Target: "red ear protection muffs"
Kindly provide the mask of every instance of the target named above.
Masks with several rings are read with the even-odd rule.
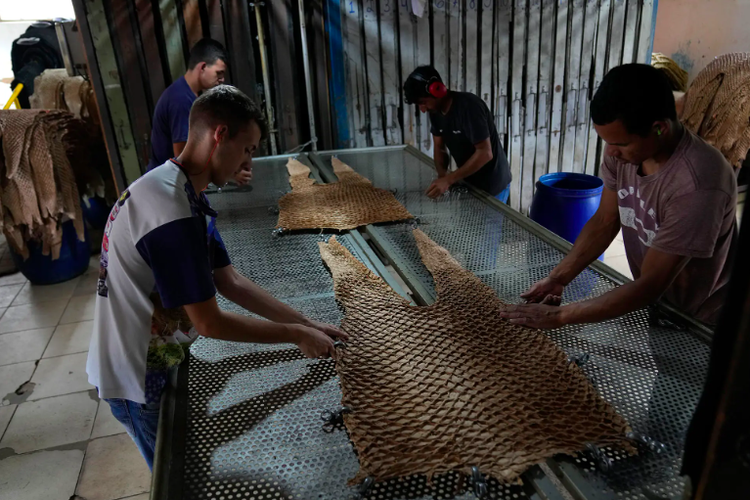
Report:
[[[444,98],[447,94],[447,89],[445,85],[441,82],[433,78],[428,83],[426,89],[429,94],[436,98]]]
[[[412,74],[410,78],[413,78],[418,81],[425,83],[425,90],[427,94],[435,98],[441,98],[446,96],[448,92],[446,87],[437,77],[433,76],[429,80],[417,72],[416,74]]]

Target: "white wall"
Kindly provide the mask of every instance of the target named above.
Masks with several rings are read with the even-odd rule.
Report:
[[[716,56],[732,52],[750,52],[750,0],[659,0],[653,52],[661,52],[672,58],[689,73],[690,81]]]
[[[22,20],[35,21],[41,19],[53,19],[59,17],[74,19],[75,17],[73,6],[71,0],[2,0],[0,3],[0,20],[5,21],[17,21]]]
[[[10,86],[13,76],[10,54],[12,42],[25,32],[31,22],[42,19],[67,18],[75,18],[72,0],[0,0],[0,108],[5,105],[11,94]]]

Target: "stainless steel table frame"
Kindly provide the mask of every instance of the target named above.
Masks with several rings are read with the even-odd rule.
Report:
[[[182,366],[164,400],[151,498],[222,499],[339,499],[360,497],[357,485],[347,485],[359,465],[344,428],[325,433],[321,414],[340,407],[340,390],[332,362],[305,359],[294,346],[244,344],[201,339],[192,346],[188,366]],[[635,432],[663,444],[660,454],[644,446],[638,456],[628,456],[615,449],[604,448],[599,458],[585,452],[576,457],[556,457],[526,473],[520,485],[504,485],[488,480],[488,499],[630,499],[679,498],[684,487],[678,474],[685,432],[700,395],[708,362],[710,330],[664,305],[662,309],[680,329],[661,326],[650,320],[646,309],[600,324],[567,326],[548,334],[569,355],[588,353],[591,359],[583,368],[597,389],[629,422]],[[419,305],[434,302],[435,292],[431,277],[422,263],[410,230],[416,225],[508,302],[518,302],[518,294],[550,271],[571,245],[485,194],[465,186],[435,202],[423,195],[435,175],[429,159],[409,146],[328,152],[299,156],[319,181],[335,182],[329,159],[335,155],[381,188],[390,189],[415,217],[417,221],[369,226],[336,236],[355,255],[403,295],[407,295],[383,265],[393,265]],[[210,193],[211,204],[219,211],[218,225],[233,262],[239,271],[280,299],[317,320],[338,324],[342,315],[333,296],[332,280],[319,255],[317,244],[334,233],[314,232],[274,233],[278,198],[290,189],[285,166],[288,156],[256,159],[251,186]],[[423,476],[374,484],[365,495],[373,499],[474,498],[473,484],[455,473],[436,477],[430,486]],[[571,302],[602,294],[626,279],[597,262],[567,287],[563,300]],[[240,313],[240,308],[220,297],[221,307]]]

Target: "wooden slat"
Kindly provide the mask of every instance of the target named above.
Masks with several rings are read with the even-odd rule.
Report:
[[[401,128],[399,123],[398,116],[401,101],[400,97],[399,70],[398,63],[399,59],[397,34],[398,26],[397,8],[396,0],[380,0],[380,49],[382,61],[382,86],[383,84],[386,145],[393,145],[403,143]]]
[[[475,95],[479,95],[479,71],[480,53],[478,35],[479,22],[478,13],[481,0],[465,0],[466,9],[465,20],[465,48],[466,54],[465,58],[466,72],[466,91]]]
[[[174,0],[159,0],[159,8],[161,20],[161,28],[163,32],[168,62],[170,70],[171,81],[179,79],[186,71],[186,63],[179,23],[177,11]]]
[[[104,135],[104,144],[106,148],[112,176],[118,194],[126,189],[128,185],[123,168],[119,150],[117,134],[114,124],[108,117],[110,116],[109,103],[106,94],[101,71],[102,67],[98,61],[98,57],[88,16],[89,0],[74,0],[73,4],[80,36],[80,41],[83,47],[83,54],[87,67],[87,73],[92,85],[96,106],[97,118],[101,124],[102,131]]]
[[[542,0],[542,9],[540,35],[539,68],[539,92],[537,102],[537,134],[536,155],[534,165],[534,179],[535,183],[543,175],[549,172],[549,138],[551,114],[552,88],[552,73],[554,53],[553,49],[556,20],[555,15],[555,0]]]
[[[224,29],[224,23],[221,5],[221,0],[206,0],[209,26],[209,34],[211,38],[226,46],[226,41]]]
[[[493,87],[492,74],[493,62],[496,58],[496,47],[493,43],[493,28],[495,0],[481,0],[481,10],[480,14],[481,28],[480,55],[480,83],[479,96],[484,100],[491,112],[494,112]]]
[[[323,2],[310,2],[305,9],[307,24],[309,64],[313,68],[326,68],[326,71],[311,70],[312,94],[315,112],[315,132],[318,140],[317,149],[335,149],[333,110],[329,92],[331,85],[328,68],[332,68],[328,48],[330,42],[327,40]]]
[[[167,71],[167,65],[162,59],[162,51],[153,49],[159,47],[159,43],[153,15],[152,4],[149,0],[135,0],[135,6],[141,39],[144,50],[145,63],[148,74],[148,83],[150,87],[150,96],[149,105],[150,115],[153,116],[153,110],[159,98],[166,87],[167,83],[166,75]]]
[[[510,193],[511,206],[517,210],[522,210],[522,163],[524,126],[523,117],[523,71],[525,60],[526,22],[526,0],[514,0],[513,43],[513,48],[511,74],[511,89],[512,93],[511,110],[510,166],[512,177]]]
[[[416,32],[415,34],[416,23],[407,5],[400,4],[398,12],[399,24],[399,45],[401,68],[401,85],[417,65],[416,46]],[[415,105],[409,105],[402,101],[402,116],[404,143],[419,147],[419,130],[416,113],[418,112]]]
[[[555,40],[554,73],[552,106],[549,155],[549,172],[557,172],[560,168],[560,150],[562,146],[563,128],[563,107],[565,84],[566,50],[568,35],[568,0],[557,0]]]
[[[460,91],[464,91],[464,72],[463,47],[465,43],[463,29],[463,23],[462,0],[445,0],[448,6],[449,22],[449,73],[448,80],[449,88]]]
[[[203,37],[199,6],[199,0],[182,0],[182,14],[184,22],[186,35],[189,48],[191,48]]]
[[[133,7],[125,0],[110,0],[105,6],[105,10],[109,15],[109,27],[114,49],[119,68],[119,78],[127,107],[129,115],[138,158],[142,172],[146,171],[150,155],[151,112],[148,105],[145,73],[145,65],[142,53],[138,50],[141,46],[140,41],[135,38],[135,13],[128,10]]]
[[[416,23],[416,40],[417,44],[416,49],[417,65],[419,66],[432,64],[430,45],[431,36],[429,15],[426,11],[424,16],[420,18],[415,17]],[[420,142],[419,149],[426,154],[431,156],[433,147],[429,121],[427,115],[420,115],[418,119],[420,134]],[[443,30],[445,27],[445,18],[443,14]],[[445,78],[444,73],[440,73],[443,78]]]
[[[585,7],[585,15],[579,84],[579,92],[576,136],[573,165],[573,172],[584,173],[586,169],[587,150],[589,139],[589,97],[590,91],[589,84],[593,70],[592,65],[596,39],[596,33],[598,22],[599,0],[586,0]]]
[[[377,5],[376,0],[364,0],[364,21],[366,72],[367,93],[370,112],[369,120],[370,144],[375,147],[385,145],[385,133],[383,125],[383,111],[382,78],[380,67],[381,62]]]
[[[269,28],[266,37],[274,79],[272,100],[278,104],[275,108],[275,116],[277,125],[280,151],[288,151],[302,144],[309,128],[304,109],[306,108],[304,78],[301,67],[296,65],[297,55],[294,32],[293,13],[298,7],[296,3],[292,4],[292,0],[281,0],[266,3],[262,13],[267,15]],[[228,22],[227,40],[231,43],[232,33]],[[231,15],[230,11],[224,10],[224,18],[228,21]]]
[[[612,0],[612,18],[610,32],[609,47],[609,54],[606,68],[611,69],[622,64],[623,43],[626,6],[626,0]]]
[[[256,82],[255,59],[254,55],[255,47],[249,24],[250,20],[249,7],[246,2],[226,2],[224,5],[225,9],[224,13],[228,28],[227,33],[227,49],[232,69],[232,78],[230,82],[250,97],[256,99]]]
[[[512,0],[498,0],[496,23],[497,52],[495,74],[496,74],[495,97],[496,102],[494,110],[497,130],[504,147],[507,143],[508,128],[507,123],[509,105],[508,98],[508,90],[511,61],[510,47],[512,4]]]
[[[85,5],[88,23],[95,50],[96,59],[102,79],[102,84],[105,92],[111,120],[114,129],[120,159],[124,176],[124,182],[127,186],[141,176],[134,138],[124,94],[120,81],[120,74],[116,63],[115,52],[108,26],[102,0],[85,0]]]
[[[592,92],[592,98],[600,85],[605,73],[607,56],[609,48],[608,42],[609,36],[608,30],[610,14],[611,0],[601,0],[598,13],[598,27],[595,54],[593,87]],[[599,159],[597,155],[597,147],[600,141],[591,121],[589,119],[589,139],[585,173],[591,175],[595,175],[598,170]]]
[[[367,101],[363,59],[364,48],[361,33],[362,0],[348,0],[341,3],[342,21],[342,30],[344,49],[344,64],[347,82],[347,105],[350,122],[351,147],[359,148],[368,146],[367,133],[367,117],[369,113]]]
[[[639,36],[637,43],[637,57],[636,62],[650,64],[651,60],[651,51],[653,39],[654,17],[654,0],[642,0]]]
[[[578,98],[579,94],[581,58],[581,50],[583,38],[583,29],[585,9],[584,0],[573,0],[570,28],[569,59],[568,57],[565,113],[565,117],[561,171],[573,172],[573,165],[577,115],[579,108]]]
[[[643,0],[628,0],[627,4],[622,59],[623,64],[635,62],[637,54],[637,32],[640,25],[639,5]]]
[[[534,193],[534,171],[537,136],[536,124],[537,112],[536,108],[538,93],[540,33],[541,13],[541,0],[529,0],[527,19],[526,50],[526,75],[524,93],[525,104],[524,109],[524,148],[522,168],[521,205],[522,212],[526,212],[530,206]]]

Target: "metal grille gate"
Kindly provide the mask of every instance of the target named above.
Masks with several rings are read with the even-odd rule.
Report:
[[[342,146],[357,147],[409,144],[431,155],[432,144],[427,117],[415,108],[402,102],[402,82],[417,65],[432,64],[439,71],[449,88],[478,94],[492,111],[512,169],[511,205],[525,213],[530,206],[536,180],[547,172],[570,171],[595,174],[598,168],[598,140],[589,120],[588,104],[605,73],[614,66],[631,62],[649,63],[655,14],[654,0],[430,0],[421,18],[415,15],[412,0],[361,0],[341,2],[342,24],[349,132]]]
[[[513,171],[511,205],[525,213],[530,204],[536,179],[549,171],[597,172],[599,141],[589,124],[588,101],[607,70],[619,64],[650,59],[656,0],[344,0],[304,1],[314,103],[306,106],[300,39],[299,0],[252,2],[208,0],[112,0],[74,0],[101,112],[118,186],[121,190],[138,177],[148,162],[152,111],[163,89],[184,72],[187,50],[202,36],[211,36],[229,47],[229,81],[268,106],[272,131],[282,151],[292,149],[312,139],[305,113],[311,108],[320,149],[410,144],[427,153],[433,149],[427,117],[402,101],[401,87],[404,79],[417,65],[434,64],[451,89],[477,93],[491,109]]]
[[[239,499],[244,498],[355,498],[356,490],[345,483],[357,470],[356,457],[343,429],[329,434],[323,432],[319,413],[340,406],[340,391],[331,362],[305,360],[293,346],[261,346],[202,339],[191,348],[184,469],[170,472],[183,480],[185,498]],[[569,353],[588,352],[593,360],[584,368],[602,395],[626,417],[635,430],[666,444],[664,453],[627,457],[610,448],[603,451],[614,461],[609,471],[601,471],[587,454],[573,458],[559,457],[550,465],[589,499],[609,498],[644,499],[648,493],[676,497],[683,487],[677,475],[684,433],[701,390],[709,348],[690,333],[649,326],[644,310],[597,325],[571,326],[551,333],[552,338]],[[433,177],[430,168],[417,157],[400,148],[376,151],[338,152],[338,156],[379,187],[396,190],[396,196],[419,220],[420,228],[511,303],[530,282],[544,276],[563,254],[525,229],[515,218],[487,204],[472,193],[457,193],[438,203],[426,200],[422,193]],[[277,217],[270,209],[288,188],[284,158],[257,161],[252,187],[210,195],[212,203],[220,212],[219,225],[235,266],[273,294],[315,319],[337,323],[341,315],[332,294],[332,281],[319,256],[316,243],[328,235],[297,234],[274,238],[271,233]],[[366,231],[417,294],[434,297],[433,282],[421,262],[407,223],[369,226]],[[367,498],[473,498],[456,473],[437,478],[431,487],[422,477],[376,484]],[[567,288],[565,299],[570,302],[601,293],[615,286],[611,280],[590,268]],[[490,499],[539,499],[528,474],[521,486],[490,484]],[[355,256],[375,270],[380,269],[353,234],[339,237]],[[313,160],[313,164],[329,167],[326,154]],[[221,299],[222,306],[230,310],[235,306]]]

